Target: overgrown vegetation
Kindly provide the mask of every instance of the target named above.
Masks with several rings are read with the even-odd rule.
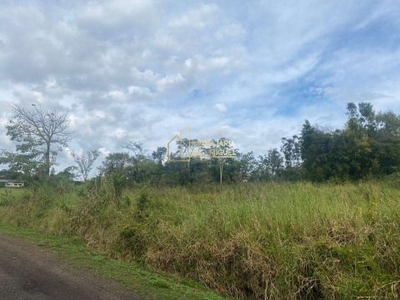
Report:
[[[88,245],[114,258],[141,263],[151,268],[193,279],[223,294],[240,299],[354,299],[358,298],[385,299],[397,299],[400,292],[400,248],[400,178],[393,176],[385,181],[336,184],[289,183],[243,184],[222,187],[217,185],[177,187],[137,187],[133,189],[123,189],[120,199],[114,192],[112,181],[95,182],[77,186],[66,183],[56,186],[40,186],[13,197],[12,202],[6,199],[10,195],[4,193],[0,200],[0,217],[3,222],[34,229],[48,234],[78,237]]]
[[[192,280],[161,272],[155,272],[138,263],[130,262],[126,262],[110,258],[101,252],[87,247],[75,237],[47,235],[34,230],[14,227],[0,222],[0,233],[23,238],[32,242],[45,250],[50,250],[57,253],[59,257],[70,265],[80,269],[84,268],[95,274],[104,278],[108,278],[121,284],[127,289],[133,292],[144,299],[150,300],[220,300],[227,299],[197,283]]]
[[[49,146],[42,150],[43,143],[34,144],[37,132],[20,130],[31,127],[12,122],[7,128],[10,138],[18,142],[16,155],[3,150],[0,163],[9,165],[9,170],[1,171],[0,176],[8,179],[25,180],[29,188],[19,195],[4,190],[0,198],[0,216],[3,221],[13,225],[39,230],[47,234],[77,237],[89,246],[105,253],[110,257],[144,264],[150,268],[193,279],[225,295],[241,299],[398,299],[400,291],[400,203],[400,179],[398,175],[400,164],[400,116],[389,111],[376,113],[370,103],[348,103],[347,108],[348,119],[343,129],[327,130],[305,121],[301,133],[290,138],[283,138],[281,149],[272,149],[257,159],[252,152],[244,154],[237,149],[226,149],[237,157],[211,157],[207,159],[192,158],[185,162],[165,162],[167,148],[159,147],[149,157],[140,143],[131,142],[124,146],[125,152],[110,153],[101,164],[99,176],[88,181],[89,173],[98,154],[95,150],[81,155],[74,155],[84,182],[76,186],[72,166],[57,174],[50,173]],[[179,153],[192,153],[191,145],[200,144],[197,140],[177,139],[177,152],[167,154],[170,158]],[[30,114],[42,116],[42,122],[57,121],[57,114],[48,115],[36,107]],[[231,146],[224,137],[216,145]],[[14,119],[18,117],[25,109],[19,109]],[[39,167],[45,165],[45,177]],[[40,158],[40,164],[31,163]]]
[[[110,153],[104,160],[98,170],[101,177],[113,178],[114,192],[118,194],[121,189],[138,184],[167,185],[179,185],[213,183],[232,183],[282,181],[343,182],[377,178],[398,172],[400,167],[400,116],[390,111],[384,112],[376,112],[370,103],[362,102],[357,105],[349,102],[347,108],[348,119],[341,129],[329,130],[305,120],[301,132],[291,137],[283,137],[280,149],[269,149],[266,154],[256,157],[253,152],[243,153],[236,149],[223,136],[208,146],[195,139],[182,138],[176,140],[176,151],[160,147],[149,156],[141,143],[128,142],[121,152]],[[0,152],[0,164],[8,165],[8,170],[0,170],[0,178],[22,180],[28,183],[33,183],[56,176],[70,179],[79,178],[86,182],[99,153],[96,149],[83,152],[73,152],[77,166],[70,166],[57,174],[49,171],[50,166],[56,165],[55,156],[58,152],[50,149],[50,145],[59,143],[58,139],[44,143],[40,138],[44,125],[61,122],[64,135],[70,138],[65,121],[67,114],[60,116],[52,112],[47,113],[37,107],[31,111],[12,105],[15,115],[7,127],[7,134],[11,140],[17,142],[15,154],[4,150]],[[211,156],[206,159],[185,156],[186,162],[181,161],[181,155],[192,153],[210,153],[211,149],[216,153],[230,152],[236,156],[223,157]],[[26,114],[39,117],[38,122],[44,123],[34,131],[30,130],[32,125],[20,117]],[[178,161],[167,162],[165,157],[176,157]],[[62,146],[68,140],[62,140]],[[51,160],[49,154],[54,155]]]

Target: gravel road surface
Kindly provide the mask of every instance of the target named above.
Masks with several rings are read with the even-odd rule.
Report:
[[[105,300],[117,299],[142,300],[138,296],[127,291],[117,284],[103,278],[94,275],[87,271],[74,268],[57,258],[55,254],[44,250],[32,243],[24,240],[0,233],[0,299],[9,300],[19,299],[40,300]]]

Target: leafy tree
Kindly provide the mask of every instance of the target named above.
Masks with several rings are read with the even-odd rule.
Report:
[[[133,155],[132,157],[137,161],[142,161],[147,159],[144,148],[142,144],[142,143],[137,142],[133,142],[131,141],[123,147],[133,153]]]
[[[285,138],[287,137],[282,138],[282,142],[281,151],[283,153],[285,166],[287,168],[292,168],[297,167],[301,165],[301,139],[296,135],[295,135],[291,138]]]
[[[389,174],[398,170],[400,166],[400,154],[398,150],[400,145],[400,117],[391,112],[380,113],[376,114],[371,103],[362,102],[357,105],[354,103],[348,103],[347,110],[348,119],[343,130],[338,130],[330,132],[311,125],[308,121],[305,122],[301,134],[301,154],[303,162],[303,168],[306,172],[307,178],[314,181],[335,180],[357,180],[373,176],[378,176],[382,174]]]
[[[382,174],[388,174],[399,171],[400,165],[400,115],[397,115],[390,111],[384,113],[380,113],[376,115],[377,130],[375,140],[375,148],[374,150],[379,161],[380,168]]]
[[[158,165],[162,165],[163,162],[165,158],[167,151],[166,147],[158,147],[156,151],[153,151],[152,155],[153,159]]]
[[[51,166],[55,164],[55,157],[62,146],[66,146],[71,134],[69,127],[68,112],[62,114],[56,110],[48,111],[43,110],[40,106],[34,105],[32,109],[28,109],[20,106],[18,104],[10,103],[11,108],[14,114],[12,118],[6,126],[7,134],[11,140],[17,142],[15,156],[7,152],[8,159],[7,163],[15,169],[19,169],[27,172],[29,168],[48,177],[50,173]],[[54,150],[54,146],[58,146],[58,150]]]
[[[193,174],[190,170],[191,166],[188,162],[176,161],[167,161],[163,169],[163,176],[162,180],[164,184],[173,185],[177,184],[184,185],[192,182],[192,179],[190,175]]]
[[[3,149],[0,156],[0,164],[8,165],[9,171],[15,173],[19,173],[23,180],[30,181],[37,173],[38,175],[41,168],[41,162],[37,160],[37,156],[33,153],[18,153],[10,152]]]
[[[126,169],[131,163],[131,161],[129,153],[125,152],[117,152],[115,153],[110,153],[105,159],[99,169],[102,173],[107,175],[113,173],[123,173]]]
[[[0,179],[18,180],[21,180],[22,178],[22,174],[18,172],[14,172],[10,170],[5,169],[1,169],[3,170],[0,170]]]
[[[236,182],[241,182],[254,180],[256,176],[257,162],[256,157],[255,159],[254,154],[252,151],[244,154],[238,153],[237,156],[237,164],[238,166],[234,176]]]
[[[258,179],[264,181],[269,180],[276,179],[280,177],[284,168],[284,162],[283,158],[278,149],[274,148],[270,150],[269,149],[268,153],[262,156],[259,156],[258,165],[257,169]]]
[[[170,149],[166,150],[171,152],[167,153],[169,159],[176,161],[179,161],[190,162],[190,158],[192,153],[192,143],[197,140],[191,140],[187,138],[182,138],[184,139],[177,139],[176,142],[177,148],[172,151]]]
[[[74,180],[76,176],[75,172],[77,169],[77,167],[73,166],[69,166],[62,171],[56,174],[55,176],[63,178],[69,181],[73,181]]]
[[[370,136],[372,136],[376,129],[377,125],[376,120],[376,116],[375,112],[371,103],[362,102],[357,105],[351,102],[347,104],[347,114],[349,117],[346,126],[347,129],[356,132]]]
[[[342,142],[343,133],[340,131],[332,132],[315,127],[310,124],[308,120],[306,120],[303,126],[301,134],[302,143],[301,152],[303,163],[303,169],[305,178],[314,181],[324,181],[333,178],[343,178],[347,177],[348,170],[343,170],[347,173],[340,172],[343,160],[347,162],[345,156],[343,156],[344,144]]]
[[[191,159],[189,167],[188,181],[191,183],[195,183],[202,184],[212,182],[213,180],[209,170],[210,170],[210,161],[205,159],[197,158],[199,157],[195,157]]]
[[[155,163],[147,156],[146,151],[141,143],[137,142],[131,142],[123,147],[131,152],[129,160],[129,164],[126,169],[128,173],[128,177],[131,181],[139,183],[139,182],[152,181],[158,175],[157,167]]]
[[[354,103],[347,104],[348,115],[349,117],[344,132],[346,139],[345,149],[346,155],[350,157],[349,162],[349,176],[353,179],[361,179],[375,173],[379,173],[379,162],[375,154],[375,140],[377,127],[375,115],[375,111],[370,103],[360,102],[357,107]]]
[[[303,177],[302,170],[301,149],[302,141],[300,136],[295,135],[291,138],[282,138],[282,142],[281,151],[283,155],[285,167],[281,174],[282,178],[284,178],[291,181],[295,180],[299,180]]]
[[[233,153],[236,157],[238,154],[238,150],[233,148],[229,140],[223,137],[217,141],[213,139],[213,145],[204,148],[204,152],[209,154],[211,159],[212,164],[215,170],[215,166],[218,165],[219,175],[219,183],[222,184],[223,180],[223,174],[225,165],[230,166],[230,174],[233,175],[233,165],[235,164],[235,160],[231,157]]]
[[[137,143],[130,143],[124,147],[132,153],[124,152],[110,153],[105,159],[99,169],[101,173],[108,177],[116,179],[119,186],[125,186],[131,184],[146,182],[153,182],[161,177],[159,166],[147,156],[141,144]]]
[[[100,173],[106,177],[112,184],[114,191],[115,201],[117,201],[121,198],[123,189],[126,187],[129,179],[129,176],[127,168],[131,163],[131,159],[129,153],[125,152],[118,152],[116,153],[110,153],[105,159],[102,164],[99,168]]]

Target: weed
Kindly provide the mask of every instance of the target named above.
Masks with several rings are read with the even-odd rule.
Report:
[[[77,237],[88,245],[115,257],[131,261],[138,261],[151,268],[194,279],[223,294],[242,299],[351,299],[369,297],[394,299],[399,294],[400,254],[398,246],[400,242],[400,190],[395,185],[384,182],[368,182],[353,184],[329,184],[319,185],[308,183],[241,184],[233,186],[205,186],[142,188],[115,190],[115,182],[104,180],[92,186],[81,186],[72,190],[66,187],[59,193],[53,189],[36,187],[34,192],[12,197],[12,204],[0,206],[0,218],[12,224],[39,229],[50,234],[66,234]],[[167,284],[156,281],[155,285],[168,288]]]

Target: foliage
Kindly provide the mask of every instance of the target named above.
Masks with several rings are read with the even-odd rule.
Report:
[[[153,151],[152,156],[154,161],[160,166],[162,166],[163,162],[165,159],[167,150],[166,147],[158,147],[156,151]]]
[[[81,269],[86,269],[95,274],[110,279],[114,282],[119,282],[127,289],[133,292],[143,299],[164,300],[174,300],[178,299],[185,300],[227,300],[227,298],[223,297],[199,284],[194,281],[161,272],[155,272],[150,270],[141,264],[112,259],[100,251],[97,251],[91,247],[87,246],[75,237],[61,236],[51,236],[32,230],[9,226],[0,221],[0,231],[9,235],[20,237],[40,245],[44,250],[48,250],[59,253],[62,258],[67,260],[69,265]]]
[[[131,142],[125,147],[135,154],[112,153],[103,164],[104,169],[112,169],[110,161],[120,165],[121,172],[125,172],[131,182],[152,182],[158,185],[183,185],[216,182],[229,184],[234,183],[252,181],[294,181],[309,180],[317,182],[344,182],[350,180],[356,181],[390,174],[399,170],[400,164],[400,116],[389,111],[376,113],[370,103],[361,102],[357,106],[354,102],[347,105],[348,120],[342,129],[330,130],[311,124],[306,120],[300,133],[289,138],[282,138],[282,144],[279,150],[275,148],[270,150],[264,155],[259,155],[257,159],[252,152],[240,153],[238,149],[233,149],[225,138],[221,138],[210,145],[203,145],[201,151],[206,155],[211,150],[234,151],[237,157],[193,157],[184,162],[173,161],[164,162],[166,151],[165,147],[158,147],[157,151],[152,153],[152,159],[145,156],[141,144]],[[191,145],[199,144],[198,140],[181,139],[177,141],[178,153],[189,156],[192,150]]]
[[[259,179],[264,181],[274,179],[281,177],[282,173],[284,169],[284,159],[276,148],[268,151],[266,155],[259,157],[259,162],[257,168],[257,176]]]
[[[11,170],[20,171],[27,175],[39,174],[48,177],[50,173],[51,166],[55,164],[55,157],[58,151],[52,147],[56,145],[61,146],[66,146],[70,138],[68,113],[60,113],[56,110],[48,111],[44,111],[40,106],[34,105],[31,110],[10,102],[14,115],[6,126],[7,134],[11,140],[17,142],[16,149],[16,153],[3,152],[1,163],[9,165]]]
[[[5,192],[1,198],[0,218],[16,225],[36,228],[54,234],[65,234],[77,236],[91,246],[105,252],[112,257],[137,261],[152,268],[194,279],[224,294],[241,299],[307,299],[398,298],[400,293],[398,280],[400,260],[397,246],[400,242],[400,207],[397,200],[400,196],[398,174],[400,163],[400,116],[390,112],[375,112],[371,104],[362,102],[357,105],[351,102],[347,106],[348,119],[342,129],[330,130],[305,122],[300,133],[289,138],[283,138],[280,150],[272,149],[256,158],[252,152],[242,153],[235,149],[236,157],[192,158],[185,162],[165,162],[166,148],[161,146],[149,157],[141,144],[131,142],[124,146],[125,152],[110,153],[101,164],[99,176],[79,186],[73,184],[73,168],[68,168],[32,185],[32,189],[17,197]],[[44,166],[48,166],[38,139],[23,138],[22,129],[11,122],[7,129],[13,140],[20,142],[16,153],[2,152],[0,163],[9,163],[11,168],[3,175],[34,178]],[[178,141],[178,152],[188,154],[193,140]],[[82,174],[86,179],[97,153],[92,153],[91,160],[83,163]],[[386,181],[366,181],[370,179],[388,178],[387,174],[392,176]],[[227,148],[228,144],[220,143],[217,147]],[[324,183],[317,185],[305,181]],[[149,188],[137,189],[145,185]]]
[[[398,280],[400,259],[397,249],[400,242],[400,206],[397,200],[400,196],[398,176],[380,182],[348,183],[344,184],[278,183],[257,184],[249,183],[226,186],[210,185],[168,188],[164,187],[123,190],[123,197],[132,200],[118,203],[114,202],[108,181],[94,184],[90,182],[80,186],[53,183],[19,195],[14,194],[10,201],[2,201],[0,208],[0,217],[4,222],[37,229],[50,234],[75,236],[79,238],[89,246],[114,258],[137,261],[151,268],[193,279],[208,286],[221,293],[239,299],[354,299],[359,298],[396,299],[400,293]]]
[[[303,162],[303,167],[306,172],[307,178],[316,181],[337,180],[342,181],[350,179],[353,180],[358,180],[370,177],[377,177],[397,171],[400,165],[400,157],[397,150],[400,140],[400,117],[391,112],[381,113],[376,114],[371,104],[367,103],[360,103],[358,106],[353,103],[348,103],[348,120],[344,129],[332,132],[323,130],[315,126],[313,126],[307,121],[304,123],[301,135],[302,137],[302,146],[301,150]]]
[[[400,116],[390,111],[377,113],[370,103],[362,102],[357,105],[353,102],[347,105],[348,118],[342,129],[330,130],[312,124],[306,119],[300,133],[291,137],[283,137],[281,147],[268,150],[266,154],[255,156],[254,152],[242,153],[223,137],[208,144],[203,144],[198,140],[185,138],[176,140],[177,151],[168,153],[166,147],[159,147],[149,156],[141,143],[129,142],[123,146],[123,151],[110,153],[101,164],[99,176],[108,178],[114,185],[115,197],[121,197],[121,191],[126,187],[144,183],[154,184],[159,186],[203,184],[215,182],[230,184],[252,181],[295,181],[310,180],[316,182],[339,182],[363,180],[367,178],[376,178],[397,172],[400,168]],[[41,178],[42,171],[55,162],[46,158],[50,152],[38,146],[49,146],[36,131],[29,131],[24,138],[23,123],[12,120],[7,127],[8,133],[12,139],[19,142],[16,154],[3,150],[0,156],[0,164],[8,164],[10,172],[19,174],[26,181],[36,181]],[[73,153],[79,171],[84,181],[88,180],[90,171],[99,154],[96,149],[80,155]],[[15,106],[20,115],[32,115],[47,124],[46,122],[67,121],[67,115],[60,115],[55,112],[45,114],[38,106],[31,111]],[[51,143],[62,145],[67,140],[52,139]],[[177,159],[179,155],[184,156],[184,160],[166,160],[166,156]],[[219,157],[209,153],[230,153]],[[67,139],[66,127],[62,127],[62,132]],[[190,156],[197,153],[202,156]],[[30,124],[27,128],[33,128]]]

